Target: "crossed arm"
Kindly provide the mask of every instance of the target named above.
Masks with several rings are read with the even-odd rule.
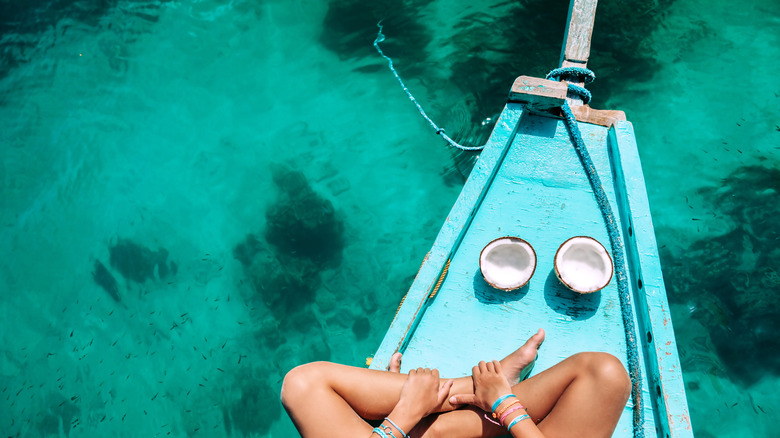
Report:
[[[490,362],[481,362],[472,369],[474,394],[459,394],[449,397],[449,403],[454,406],[469,404],[494,415],[496,423],[508,428],[512,437],[544,438],[542,433],[513,394],[512,389],[504,374],[499,361],[495,360]],[[388,435],[387,431],[396,430],[402,436],[406,436],[404,431],[410,430],[425,417],[432,413],[441,412],[445,401],[453,384],[453,380],[441,381],[437,370],[419,368],[409,372],[409,377],[402,388],[398,404],[378,428],[373,429],[372,433],[384,438],[396,437],[394,433]]]
[[[424,417],[436,412],[441,412],[450,392],[453,383],[452,379],[444,381],[440,380],[438,369],[419,368],[410,370],[402,388],[398,403],[378,427],[372,430],[372,435],[378,435],[382,438],[399,438],[393,433],[389,434],[385,431],[396,429],[402,437],[406,435],[405,431],[411,431]]]

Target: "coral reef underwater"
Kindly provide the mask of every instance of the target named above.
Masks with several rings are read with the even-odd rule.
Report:
[[[762,166],[746,166],[738,169],[725,179],[721,187],[701,189],[701,196],[711,201],[713,213],[717,216],[724,216],[733,226],[719,235],[695,241],[681,253],[673,254],[668,250],[662,250],[663,264],[668,296],[671,302],[683,304],[690,309],[693,317],[709,330],[710,339],[732,379],[748,384],[754,383],[766,374],[780,375],[780,357],[772,352],[780,351],[780,320],[777,316],[780,311],[780,220],[780,170]]]
[[[322,270],[335,268],[340,265],[344,246],[344,223],[331,202],[314,191],[302,172],[283,165],[272,167],[273,181],[278,190],[278,197],[267,209],[265,230],[257,234],[250,233],[234,249],[234,257],[240,261],[254,293],[274,315],[280,318],[296,311],[303,311],[312,300],[321,282]],[[263,235],[265,239],[259,239],[257,235]],[[281,321],[289,321],[288,317]]]
[[[341,262],[342,251],[344,246],[343,223],[339,218],[331,202],[317,194],[311,187],[302,172],[290,169],[285,166],[275,166],[272,170],[273,181],[280,191],[277,201],[271,205],[266,214],[267,221],[265,235],[267,241],[274,246],[280,255],[288,255],[297,259],[309,260],[319,267],[337,267]]]
[[[164,279],[177,273],[178,267],[176,263],[168,260],[169,254],[165,248],[160,248],[154,251],[129,239],[120,238],[108,247],[109,255],[109,264],[115,270],[129,283],[144,284],[147,280]],[[99,259],[94,259],[93,281],[110,295],[117,302],[121,302],[121,295],[118,282],[113,274]]]
[[[258,325],[254,338],[258,346],[267,351],[274,351],[277,358],[285,356],[290,347],[290,336],[299,339],[294,348],[302,361],[329,360],[332,353],[321,332],[318,320],[312,305],[322,282],[323,271],[340,267],[344,245],[344,222],[332,203],[314,190],[302,172],[284,165],[272,166],[272,177],[278,193],[274,201],[266,207],[265,228],[249,234],[233,248],[233,257],[241,263],[243,276],[239,286],[250,313]],[[262,378],[246,376],[246,381],[239,398],[223,410],[226,431],[234,430],[246,436],[266,432],[273,422],[279,418],[281,410],[278,404],[268,403],[269,399],[277,398],[279,385],[269,386]],[[264,415],[256,415],[259,409]],[[359,330],[368,330],[363,325]]]
[[[270,428],[271,424],[279,419],[281,415],[281,407],[279,403],[269,403],[269,401],[278,398],[278,391],[269,385],[264,376],[247,373],[236,376],[236,386],[240,388],[241,396],[229,405],[222,407],[222,412],[225,430],[230,434],[234,428],[243,436],[254,436],[258,433],[265,433]]]
[[[177,266],[174,261],[168,262],[168,252],[165,248],[161,248],[155,251],[134,242],[128,239],[118,239],[118,241],[109,247],[110,263],[112,267],[118,271],[126,280],[138,283],[143,283],[148,280],[156,278],[163,279],[170,275],[176,274]]]

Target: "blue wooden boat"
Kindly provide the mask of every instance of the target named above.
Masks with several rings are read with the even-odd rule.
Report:
[[[519,77],[487,143],[372,360],[370,368],[387,369],[391,355],[400,350],[404,355],[402,371],[419,366],[438,368],[444,377],[468,376],[477,361],[505,357],[541,327],[548,333],[533,372],[539,372],[580,351],[607,351],[622,359],[636,378],[635,392],[626,406],[614,436],[690,437],[692,433],[678,354],[634,132],[622,112],[592,110],[570,92],[566,83],[525,77]],[[555,274],[553,262],[557,249],[567,238],[588,235],[603,243],[616,263],[624,261],[622,293],[617,274],[605,288],[592,294],[577,294],[562,284]],[[528,285],[511,292],[495,289],[485,282],[479,267],[480,252],[490,241],[502,236],[517,236],[529,242],[537,253],[537,267]],[[596,1],[573,0],[560,67],[586,67]],[[616,236],[610,236],[598,195],[559,109],[567,99],[593,168],[601,180],[605,202],[612,211]],[[500,330],[506,342],[500,346],[492,341],[495,330]],[[622,247],[610,246],[611,238],[622,240]]]

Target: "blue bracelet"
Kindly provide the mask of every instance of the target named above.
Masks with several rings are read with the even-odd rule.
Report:
[[[492,411],[495,412],[498,407],[502,402],[511,397],[515,397],[515,395],[513,394],[508,394],[499,398],[493,403],[492,407]]]
[[[507,427],[507,431],[509,432],[514,425],[520,421],[530,418],[531,417],[527,414],[523,414],[515,418]]]
[[[385,433],[383,430],[378,427],[377,427],[372,430],[372,434],[375,433],[381,438],[389,438]]]
[[[401,433],[403,438],[407,438],[408,436],[401,428],[388,417],[385,417],[385,421],[386,420]]]
[[[385,438],[396,438],[391,427],[380,423],[378,427],[382,430],[382,434],[383,433]],[[389,433],[389,435],[386,434]]]

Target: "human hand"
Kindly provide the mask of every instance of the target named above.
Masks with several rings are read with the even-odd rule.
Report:
[[[453,381],[451,380],[441,383],[438,370],[425,368],[417,368],[409,371],[407,379],[402,388],[399,401],[394,411],[399,411],[400,414],[405,415],[417,421],[433,412],[440,410],[451,388]]]
[[[500,361],[494,360],[491,362],[482,361],[472,369],[472,376],[475,394],[460,394],[450,397],[449,401],[451,405],[466,404],[470,404],[476,406],[489,413],[492,412],[492,404],[501,396],[513,393],[507,380],[502,371]]]

